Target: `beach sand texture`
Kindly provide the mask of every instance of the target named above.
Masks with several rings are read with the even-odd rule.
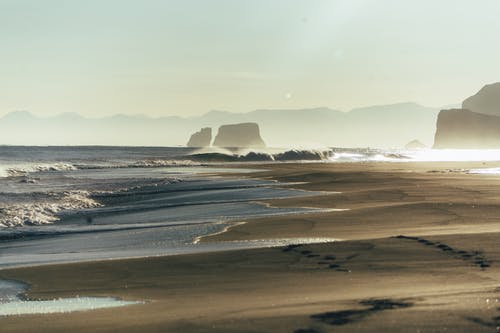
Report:
[[[295,188],[326,192],[322,196],[271,200],[268,204],[279,206],[338,208],[347,210],[247,220],[224,233],[203,238],[202,242],[301,237],[332,237],[342,241],[329,243],[163,257],[44,266],[0,271],[0,278],[19,280],[32,284],[28,296],[35,299],[78,296],[111,296],[129,300],[141,300],[147,303],[120,308],[61,314],[5,317],[0,319],[0,332],[288,332],[293,333],[336,332],[494,332],[500,330],[500,249],[497,244],[500,230],[500,177],[493,175],[472,175],[457,171],[464,168],[499,166],[492,163],[357,163],[335,164],[327,163],[297,164],[262,165],[267,171],[244,176],[306,183],[290,185]]]

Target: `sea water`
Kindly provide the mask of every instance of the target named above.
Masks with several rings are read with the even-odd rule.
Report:
[[[0,146],[0,268],[61,262],[160,255],[261,246],[270,246],[299,240],[282,240],[201,244],[197,242],[203,236],[220,232],[247,218],[286,214],[298,214],[313,211],[305,208],[277,208],[264,205],[260,202],[268,199],[315,195],[319,193],[291,189],[273,181],[232,177],[217,177],[212,175],[224,171],[245,173],[255,171],[251,158],[270,160],[276,159],[299,162],[304,158],[326,163],[347,162],[390,162],[483,159],[500,160],[500,151],[436,150],[396,150],[331,148],[326,152],[270,150],[257,153],[246,151],[216,149],[215,154],[232,156],[229,160],[240,161],[237,168],[227,168],[232,162],[215,164],[202,160],[205,153],[209,161],[214,158],[214,152],[190,148],[174,147],[104,147],[100,146],[56,147],[32,147]]]
[[[0,146],[0,268],[67,262],[164,255],[284,245],[295,243],[312,243],[333,241],[329,238],[252,240],[244,242],[198,243],[199,239],[206,235],[218,233],[246,218],[285,214],[298,214],[313,211],[305,208],[275,208],[259,203],[267,199],[315,195],[319,193],[291,189],[273,181],[210,176],[222,172],[254,172],[250,158],[274,161],[276,156],[298,162],[302,157],[328,163],[343,162],[391,162],[426,161],[500,160],[500,151],[443,151],[425,150],[415,151],[360,149],[332,149],[327,152],[315,153],[297,151],[287,154],[277,151],[254,154],[229,150],[222,153],[231,156],[228,160],[248,163],[247,167],[226,168],[203,161],[203,153],[213,160],[214,154],[190,148],[134,147],[26,147]],[[78,311],[129,305],[138,303],[105,297],[89,297],[48,300],[26,300],[21,297],[27,286],[16,282],[0,280],[0,315]],[[474,173],[498,173],[498,169],[470,171]],[[194,154],[196,159],[189,158]]]
[[[0,147],[0,161],[4,176],[0,178],[0,268],[55,263],[176,254],[286,244],[287,240],[242,242],[231,242],[223,244],[201,244],[197,241],[203,236],[220,232],[245,218],[308,212],[314,210],[303,208],[275,208],[262,204],[261,200],[314,195],[318,193],[291,189],[273,181],[230,177],[217,177],[212,174],[229,171],[243,173],[253,171],[252,166],[227,169],[218,165],[189,161],[189,154],[197,150],[185,148],[111,147],[7,147]]]
[[[80,297],[62,298],[47,300],[29,300],[21,297],[22,293],[26,290],[27,285],[14,281],[0,280],[0,316],[6,316],[30,314],[39,314],[62,313],[110,308],[118,307],[143,303],[135,301],[125,301],[110,297]]]

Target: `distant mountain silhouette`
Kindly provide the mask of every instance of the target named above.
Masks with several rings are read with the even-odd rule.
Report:
[[[485,149],[500,148],[500,83],[494,83],[483,87],[478,93],[464,100],[461,108],[456,109],[442,110],[438,116],[434,144],[433,148],[480,149]]]
[[[439,109],[424,107],[414,103],[395,104],[354,109],[349,112],[343,112],[324,107],[318,108],[286,110],[257,110],[246,113],[236,113],[215,110],[200,116],[185,118],[175,116],[155,118],[139,115],[118,115],[101,118],[86,118],[74,113],[69,113],[48,117],[38,117],[25,111],[12,112],[0,118],[0,144],[47,145],[139,145],[170,146],[185,145],[191,134],[204,127],[217,128],[222,125],[239,123],[252,122],[259,124],[261,133],[269,147],[297,147],[326,146],[363,147],[402,147],[411,140],[417,139],[426,144],[431,145],[433,139],[436,119]]]
[[[204,125],[215,127],[219,125],[240,122],[257,122],[260,126],[261,134],[266,140],[267,146],[332,146],[355,147],[402,147],[411,140],[416,138],[430,146],[433,141],[435,123],[439,109],[424,107],[414,103],[402,103],[353,109],[349,112],[343,112],[324,107],[319,108],[288,110],[256,110],[248,113],[240,114],[218,111],[212,111],[197,119],[204,121]]]

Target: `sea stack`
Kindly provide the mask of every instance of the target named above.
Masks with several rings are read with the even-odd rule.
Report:
[[[210,146],[212,139],[212,129],[208,127],[204,128],[203,128],[199,131],[191,135],[191,136],[187,144],[188,147],[206,147]]]
[[[213,144],[214,146],[223,147],[254,148],[262,148],[266,146],[263,140],[260,135],[259,127],[257,123],[242,123],[236,124],[224,125],[220,126],[216,137]]]
[[[412,140],[405,145],[405,149],[412,150],[419,149],[423,149],[427,148],[427,146],[418,140]]]
[[[457,109],[441,110],[438,116],[434,144],[433,148],[442,149],[448,148],[463,149],[489,149],[500,148],[500,83],[495,83],[484,87],[476,94],[466,99],[462,104],[462,108]]]

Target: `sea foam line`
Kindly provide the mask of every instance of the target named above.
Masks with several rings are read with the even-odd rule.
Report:
[[[68,163],[55,163],[51,164],[25,165],[15,166],[5,169],[5,175],[11,177],[24,176],[28,173],[35,172],[58,171],[71,171],[79,169],[75,165]]]
[[[101,207],[102,205],[90,197],[91,193],[88,191],[83,191],[68,191],[56,194],[53,194],[54,200],[46,202],[39,202],[24,204],[17,204],[0,208],[0,227],[9,227],[27,225],[27,224],[36,225],[49,224],[59,220],[56,214],[65,210],[91,208]]]

